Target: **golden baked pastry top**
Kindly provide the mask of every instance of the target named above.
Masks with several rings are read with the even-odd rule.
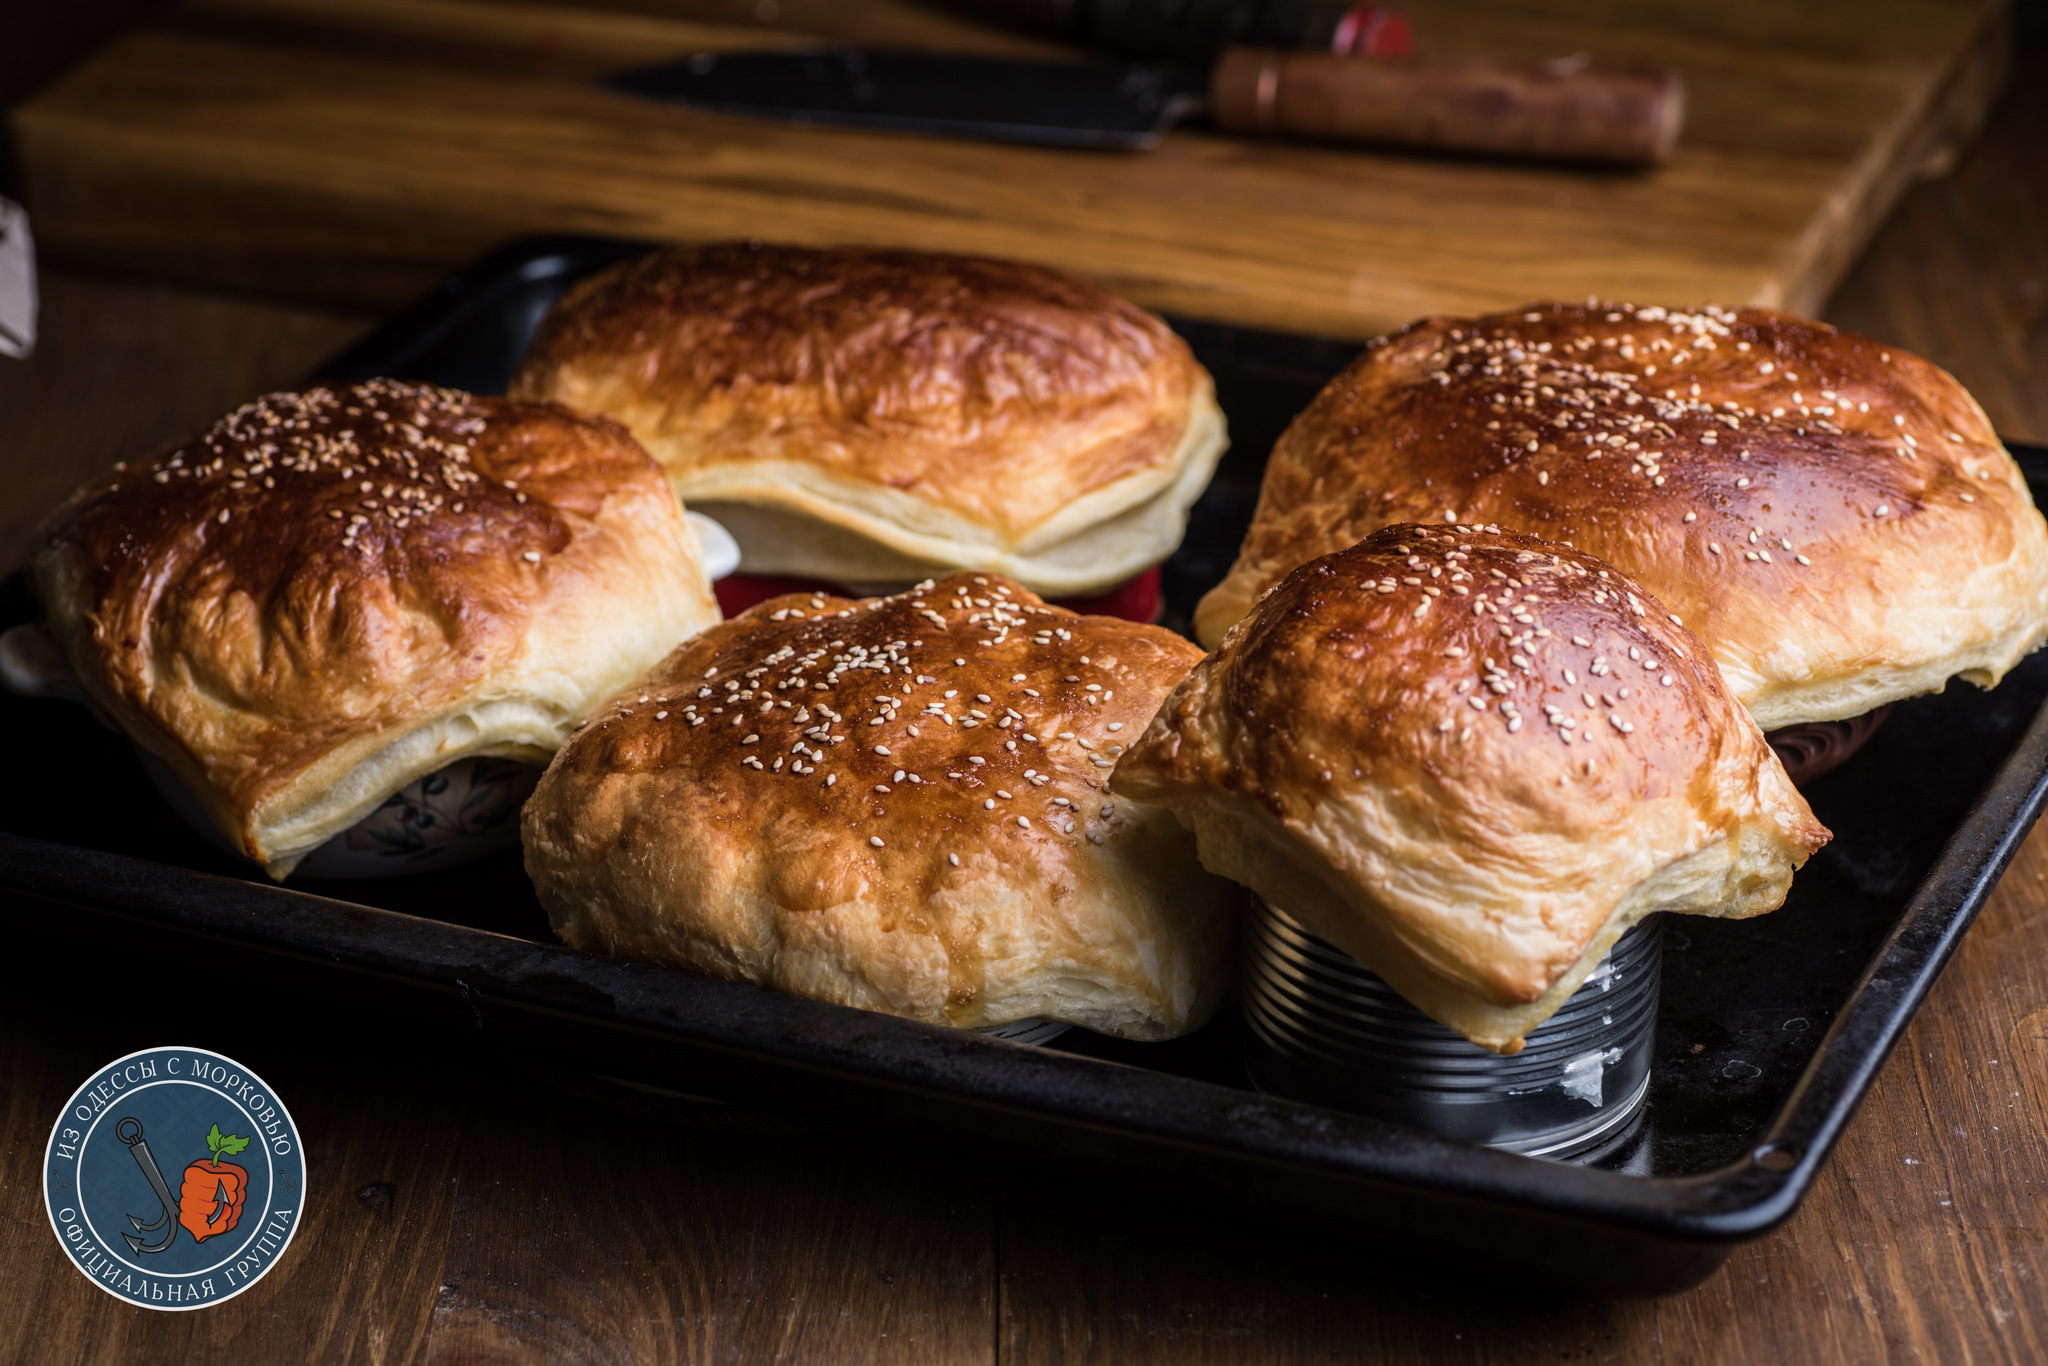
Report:
[[[1291,572],[1183,682],[1115,772],[1116,792],[1169,806],[1196,832],[1205,865],[1245,884],[1375,971],[1418,1006],[1486,1046],[1510,1051],[1581,982],[1615,938],[1647,913],[1674,911],[1742,917],[1780,905],[1795,870],[1827,837],[1697,639],[1636,581],[1580,551],[1496,528],[1394,525]]]
[[[857,535],[902,560],[957,566],[994,564],[1041,551],[1170,492],[1176,496],[1170,536],[1145,564],[1164,557],[1223,444],[1209,379],[1186,346],[1159,318],[1098,288],[1036,265],[900,250],[734,244],[659,250],[612,267],[577,284],[544,320],[512,389],[515,395],[556,400],[622,420],[661,462],[684,499],[782,509]],[[1049,566],[1063,592],[1083,565]],[[902,567],[888,559],[867,575],[878,580]]]
[[[1231,573],[1199,606],[1197,634],[1212,645],[1263,591],[1295,567],[1395,522],[1490,522],[1575,545],[1636,576],[1706,641],[1737,695],[1767,728],[1850,717],[1962,676],[1989,686],[2048,634],[2048,532],[2019,471],[1964,388],[1938,368],[1901,350],[1768,309],[1681,311],[1588,303],[1539,305],[1482,318],[1428,318],[1373,344],[1297,418],[1273,451],[1254,523]]]
[[[1163,629],[1056,609],[1000,576],[959,574],[896,596],[864,601],[801,594],[774,599],[694,638],[594,718],[557,757],[525,811],[528,872],[567,942],[924,1020],[973,1027],[1043,1016],[1140,1039],[1178,1035],[1208,1017],[1221,989],[1236,890],[1202,873],[1171,816],[1112,797],[1107,780],[1117,758],[1201,652]]]
[[[188,444],[116,469],[55,513],[33,567],[50,625],[88,692],[132,737],[172,766],[236,845],[277,873],[405,783],[469,753],[504,753],[544,761],[583,713],[717,614],[678,504],[653,462],[618,425],[561,409],[385,380],[267,395],[229,414]]]

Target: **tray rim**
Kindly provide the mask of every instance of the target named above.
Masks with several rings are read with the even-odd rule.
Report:
[[[1767,1233],[1795,1212],[1871,1083],[2048,801],[2048,704],[2044,704],[1973,803],[1899,913],[1750,1153],[1717,1169],[1685,1176],[1647,1176],[1548,1162],[1185,1076],[1002,1041],[301,891],[0,832],[0,891],[22,899],[151,925],[323,965],[662,1039],[898,1094],[931,1096],[987,1114],[1111,1136],[1122,1142],[1363,1188],[1390,1188],[1509,1209],[1676,1246],[1719,1250],[1686,1284],[1702,1279],[1735,1244]],[[563,234],[515,239],[491,252],[318,368],[315,379],[389,372],[392,362],[444,338],[499,291],[635,255],[654,243]],[[1357,351],[1355,344],[1174,318],[1175,324],[1302,355],[1305,370]],[[1195,1131],[1190,1124],[1219,1107],[1239,1124],[1238,1132]],[[381,940],[423,949],[412,959],[378,948]],[[2017,447],[2022,458],[2048,470],[2048,453]]]

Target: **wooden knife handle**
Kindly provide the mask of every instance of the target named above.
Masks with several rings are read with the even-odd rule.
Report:
[[[1667,160],[1678,140],[1685,104],[1683,78],[1668,68],[1598,68],[1570,62],[1518,62],[1473,58],[1365,58],[1316,53],[1237,48],[1225,51],[1212,72],[1210,115],[1214,125],[1227,132],[1379,143],[1545,159],[1643,164]]]

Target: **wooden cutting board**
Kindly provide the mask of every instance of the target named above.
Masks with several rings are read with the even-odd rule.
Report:
[[[196,0],[155,26],[129,33],[14,113],[14,132],[38,240],[50,257],[293,295],[386,306],[414,297],[451,268],[513,235],[570,230],[683,241],[754,237],[809,243],[888,243],[1036,259],[1082,273],[1153,307],[1219,320],[1362,339],[1428,312],[1485,310],[1543,297],[1606,297],[1672,304],[1757,302],[1814,312],[1902,190],[1975,130],[2004,71],[2003,18],[1996,0],[1878,0],[1828,11],[1761,0],[1560,0],[1536,13],[1518,0],[1415,0],[1408,4],[1423,51],[1670,62],[1688,78],[1692,112],[1678,157],[1652,173],[1542,167],[1230,139],[1186,129],[1149,154],[1079,152],[769,125],[640,103],[592,87],[596,72],[698,51],[805,45],[837,37],[962,50],[1057,50],[895,0],[626,0],[578,8],[489,0]]]

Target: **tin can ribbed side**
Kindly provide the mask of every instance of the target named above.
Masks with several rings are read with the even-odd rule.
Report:
[[[1255,898],[1246,933],[1244,1007],[1251,1034],[1248,1066],[1261,1089],[1533,1155],[1568,1158],[1602,1152],[1627,1134],[1647,1093],[1661,966],[1660,917],[1651,917],[1623,935],[1582,987],[1510,1057],[1488,1053],[1415,1008],[1362,964],[1304,929],[1288,915]]]

